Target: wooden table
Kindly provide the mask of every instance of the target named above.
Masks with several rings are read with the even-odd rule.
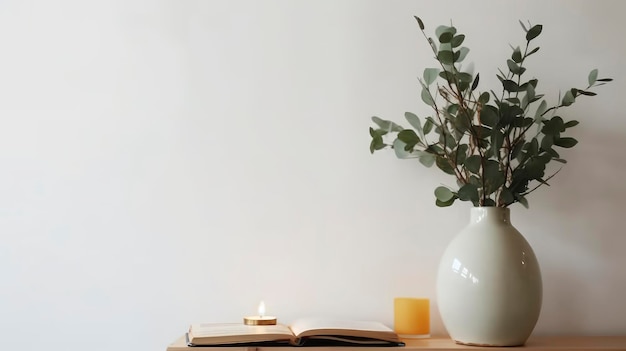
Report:
[[[621,350],[626,351],[626,336],[563,336],[531,337],[524,347],[485,347],[460,345],[447,338],[405,339],[406,346],[397,348],[393,347],[271,347],[188,347],[183,336],[168,346],[166,351],[291,351],[295,349],[302,349],[297,351],[339,351],[355,351],[359,350],[370,351],[436,351],[455,350],[496,351],[500,350],[513,351],[517,349],[526,349],[536,351],[584,351]]]

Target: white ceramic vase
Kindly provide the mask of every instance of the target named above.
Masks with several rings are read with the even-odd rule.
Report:
[[[542,301],[542,283],[539,265],[533,250],[526,240],[510,223],[510,212],[509,208],[487,207],[472,208],[470,222],[450,243],[444,253],[440,263],[437,279],[437,302],[443,322],[452,339],[458,343],[474,345],[499,346],[514,346],[523,345],[531,333],[539,317]]]

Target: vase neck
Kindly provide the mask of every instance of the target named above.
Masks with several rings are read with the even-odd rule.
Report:
[[[475,207],[471,209],[471,215],[470,222],[475,223],[484,222],[506,224],[510,224],[510,212],[509,208],[495,207]]]

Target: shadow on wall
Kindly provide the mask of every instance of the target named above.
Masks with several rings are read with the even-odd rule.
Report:
[[[536,240],[543,251],[544,307],[541,320],[541,332],[567,332],[571,333],[622,332],[626,329],[626,321],[620,317],[626,310],[619,298],[626,290],[626,276],[622,272],[625,261],[622,250],[626,245],[626,236],[622,229],[626,212],[624,206],[626,191],[624,180],[626,172],[626,136],[619,129],[599,131],[580,128],[577,138],[580,142],[574,149],[563,151],[564,156],[568,161],[563,170],[553,181],[552,189],[540,189],[537,194],[542,207],[550,211],[545,211],[548,216],[543,223],[536,223],[534,229],[543,231],[543,237]]]

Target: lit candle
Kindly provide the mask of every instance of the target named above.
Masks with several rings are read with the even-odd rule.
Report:
[[[430,333],[430,301],[426,298],[402,298],[394,298],[394,329],[400,337],[409,338],[413,338],[428,337]]]
[[[275,325],[277,322],[277,318],[272,316],[265,316],[265,305],[263,301],[261,301],[258,308],[258,315],[254,316],[244,317],[244,325]]]

